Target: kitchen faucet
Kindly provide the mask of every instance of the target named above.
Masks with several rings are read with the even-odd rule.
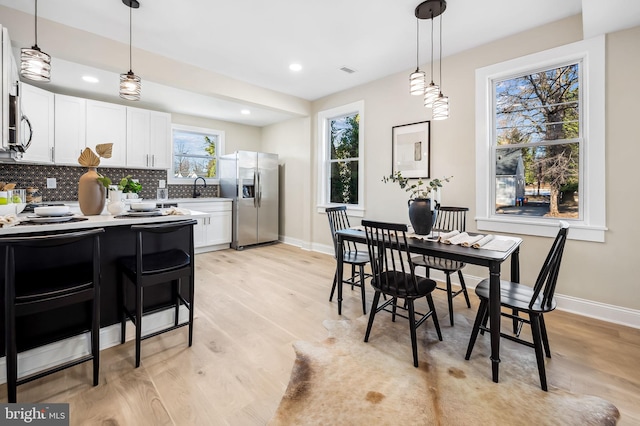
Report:
[[[202,179],[204,184],[203,188],[205,188],[207,187],[206,180],[202,177],[198,177],[194,180],[193,191],[193,198],[196,198],[200,196],[202,194],[196,190],[197,181],[200,179]]]

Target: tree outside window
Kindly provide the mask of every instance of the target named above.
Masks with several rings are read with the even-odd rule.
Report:
[[[211,178],[217,178],[217,162],[220,151],[220,142],[221,136],[219,132],[212,130],[205,129],[191,130],[179,128],[173,128],[173,179],[180,179],[191,180],[198,177]]]
[[[360,115],[357,113],[335,118],[329,120],[330,144],[329,142],[330,156],[330,202],[341,204],[358,204],[359,137],[359,129]]]
[[[580,211],[578,194],[580,173],[581,117],[580,62],[570,64],[494,82],[495,106],[495,138],[494,142],[495,160],[495,202],[497,214],[513,214],[523,216],[541,216],[579,218]]]

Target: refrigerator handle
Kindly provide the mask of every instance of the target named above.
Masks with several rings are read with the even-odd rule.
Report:
[[[261,179],[261,173],[258,169],[257,174],[258,182],[257,191],[258,207],[261,207],[262,192]]]
[[[253,202],[254,208],[257,208],[258,206],[257,195],[257,183],[258,185],[257,177],[257,173],[254,169],[253,182],[253,186],[254,190],[253,197]]]

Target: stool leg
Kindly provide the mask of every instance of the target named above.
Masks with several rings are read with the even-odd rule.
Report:
[[[180,291],[180,284],[181,280],[180,279],[172,281],[172,288],[175,306],[174,315],[174,326],[177,326],[179,321],[179,315],[180,301],[179,297]]]
[[[126,339],[126,299],[125,292],[126,294],[125,283],[125,278],[122,272],[119,276],[120,301],[121,317],[121,344],[124,344]]]
[[[6,330],[6,365],[7,387],[8,403],[17,403],[17,350],[15,336],[15,318],[7,319]]]
[[[189,306],[188,304],[189,309],[189,341],[188,343],[189,347],[192,346],[193,336],[194,311],[195,287],[195,280],[193,275],[189,275]]]
[[[141,338],[142,318],[143,290],[142,285],[136,284],[136,309],[135,324],[136,328],[135,347],[135,367],[138,368],[140,364]]]
[[[95,290],[94,288],[93,311],[93,320],[91,337],[92,343],[93,369],[93,385],[96,386],[99,384],[99,372],[100,350],[100,338],[99,340],[100,332],[100,289],[98,284],[94,282]]]

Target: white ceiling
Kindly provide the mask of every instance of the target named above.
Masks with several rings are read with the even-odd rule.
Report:
[[[312,100],[402,71],[409,71],[416,66],[416,20],[413,9],[421,2],[414,0],[325,0],[321,1],[297,0],[192,0],[186,1],[164,0],[140,0],[141,7],[133,10],[133,46],[138,48],[248,83],[308,100]],[[443,16],[443,57],[534,27],[583,12],[583,25],[589,34],[640,24],[640,0],[611,0],[606,18],[600,11],[602,0],[538,0],[534,2],[522,0],[449,0]],[[119,0],[47,0],[39,2],[39,17],[129,44],[129,9]],[[421,21],[421,64],[429,63],[430,21]],[[0,0],[0,4],[33,15],[34,3],[30,0]],[[291,62],[299,62],[304,69],[296,74],[287,68]],[[46,52],[46,34],[39,33],[39,44]],[[339,69],[346,66],[357,71],[351,75]],[[281,117],[276,116],[264,118],[263,122],[278,121]],[[153,75],[144,75],[143,84],[153,81]],[[137,66],[133,57],[133,70]],[[143,96],[147,96],[148,83]]]

